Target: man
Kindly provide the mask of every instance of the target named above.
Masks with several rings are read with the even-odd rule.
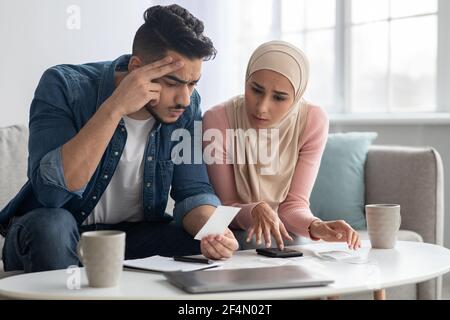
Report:
[[[145,22],[135,34],[132,55],[121,56],[116,61],[76,65],[63,65],[52,67],[44,73],[36,90],[30,112],[30,123],[28,181],[19,193],[0,214],[0,220],[6,238],[3,253],[5,271],[22,270],[32,272],[65,268],[79,263],[76,253],[76,245],[82,232],[90,230],[124,230],[127,235],[125,259],[136,259],[157,254],[169,256],[201,253],[212,259],[228,258],[239,247],[230,229],[221,235],[212,235],[204,238],[200,243],[193,238],[220,203],[209,182],[204,164],[174,164],[171,160],[171,151],[177,142],[171,140],[171,133],[180,127],[194,133],[194,121],[201,121],[200,98],[194,87],[200,78],[202,61],[214,57],[216,52],[210,39],[203,34],[203,23],[178,5],[150,7],[144,14]],[[165,213],[170,188],[170,195],[176,201],[173,218]]]

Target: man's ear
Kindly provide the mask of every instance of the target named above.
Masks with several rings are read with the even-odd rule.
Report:
[[[137,56],[132,56],[129,61],[128,67],[128,71],[131,72],[143,66],[143,63],[141,59]]]

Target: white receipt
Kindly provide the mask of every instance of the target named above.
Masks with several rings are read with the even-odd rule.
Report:
[[[205,224],[200,230],[195,237],[196,240],[200,240],[204,237],[208,235],[216,235],[223,234],[226,229],[236,215],[240,210],[240,208],[224,206],[218,206],[212,215]]]
[[[359,264],[369,263],[368,252],[367,250],[360,249],[360,250],[356,252],[346,251],[341,251],[337,250],[335,251],[319,252],[315,252],[315,255],[322,259],[332,261]]]

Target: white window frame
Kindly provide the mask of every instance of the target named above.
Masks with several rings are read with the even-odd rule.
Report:
[[[345,114],[353,114],[351,96],[351,27],[351,0],[336,0],[336,17],[339,24],[336,28],[336,55],[341,58],[337,66],[337,71],[338,77],[337,86],[345,85],[345,88],[339,88],[338,92],[342,97],[339,102],[344,102],[337,107]],[[444,31],[450,29],[450,24],[448,20],[450,17],[450,3],[446,0],[438,0],[438,45],[437,60],[436,107],[435,113],[444,112],[450,112],[449,103],[450,99],[449,90],[445,90],[445,83],[448,84],[450,79],[446,81],[450,76],[450,70],[449,66],[450,62],[449,56],[450,50],[449,45],[448,32]],[[393,106],[389,103],[388,109],[382,113],[391,114],[389,108]],[[389,99],[392,99],[392,94],[388,93]],[[388,87],[390,91],[392,87],[389,83]],[[387,81],[392,80],[389,75]],[[445,70],[444,66],[447,66],[447,70]],[[416,17],[423,16],[419,14]]]
[[[334,98],[335,102],[334,110],[341,114],[355,114],[352,111],[351,88],[351,0],[336,0],[335,52],[335,94]],[[450,0],[438,0],[438,41],[437,64],[437,86],[436,98],[437,104],[435,113],[450,113],[450,37],[448,31],[450,28]],[[274,21],[273,19],[274,35],[281,35],[281,2],[275,0],[273,3]],[[390,93],[388,97],[393,97]]]
[[[441,112],[443,113],[450,112],[450,36],[449,32],[450,28],[450,1],[446,0],[438,0],[438,46],[437,79],[437,112]]]

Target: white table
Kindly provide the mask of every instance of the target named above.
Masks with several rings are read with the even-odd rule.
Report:
[[[386,288],[425,281],[442,275],[450,271],[450,250],[440,246],[414,242],[397,242],[396,248],[391,250],[378,250],[370,249],[370,242],[363,240],[363,249],[369,252],[369,264],[350,264],[342,262],[330,262],[322,260],[309,254],[307,250],[325,244],[321,243],[298,246],[294,248],[306,250],[304,257],[290,259],[290,263],[300,264],[331,276],[336,280],[334,284],[324,287],[262,290],[206,294],[189,294],[173,286],[165,280],[164,276],[158,273],[137,271],[124,271],[122,276],[121,283],[118,287],[105,289],[88,288],[85,273],[81,268],[81,289],[68,289],[67,284],[70,275],[66,270],[62,270],[18,275],[0,280],[0,295],[7,298],[24,299],[129,299],[188,300],[197,299],[201,300],[228,299],[240,300],[253,299],[271,300],[276,299],[309,299],[338,296],[344,294],[372,291],[376,292],[375,298],[382,299]],[[240,268],[250,266],[265,266],[272,265],[281,260],[270,260],[256,254],[254,250],[237,252],[233,258],[225,262],[224,268]],[[331,248],[342,249],[344,244],[328,244]]]

